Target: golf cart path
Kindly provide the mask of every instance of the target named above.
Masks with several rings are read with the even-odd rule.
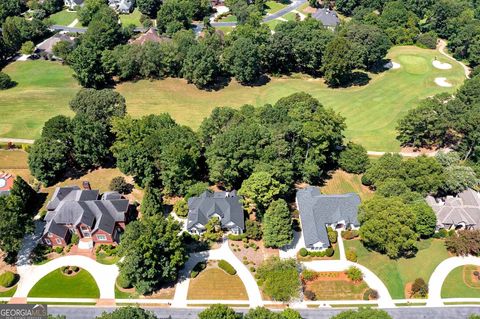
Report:
[[[445,47],[446,49],[447,44],[445,40],[441,39],[438,43],[437,48],[440,53],[449,59],[456,62],[460,64],[464,70],[465,75],[468,80],[470,77],[470,68],[467,66],[462,62],[456,59],[452,56],[445,52]]]

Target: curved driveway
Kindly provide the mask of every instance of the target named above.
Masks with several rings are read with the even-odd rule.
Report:
[[[467,256],[469,257],[452,257],[445,260],[438,265],[431,276],[428,284],[429,290],[429,295],[427,301],[427,306],[434,307],[443,306],[443,300],[442,302],[441,292],[443,284],[446,278],[451,271],[458,267],[466,265],[473,265],[480,266],[480,257]]]
[[[179,279],[176,286],[175,295],[172,304],[173,307],[186,307],[188,302],[187,300],[189,283],[190,281],[190,273],[194,266],[199,262],[209,260],[225,260],[231,264],[234,267],[243,283],[247,292],[250,306],[255,307],[263,305],[262,297],[258,286],[253,276],[247,268],[233,253],[230,249],[226,239],[219,249],[212,250],[191,254],[190,257],[185,266],[180,273]]]
[[[344,260],[319,260],[321,261],[302,262],[303,266],[308,269],[319,272],[337,271],[346,271],[349,267],[354,266],[360,269],[364,275],[363,280],[367,283],[369,287],[377,291],[379,295],[378,304],[380,308],[394,308],[395,305],[391,297],[387,288],[381,280],[371,271],[367,268],[357,263],[352,262]]]
[[[17,267],[20,278],[17,289],[13,297],[16,298],[26,298],[31,290],[38,281],[51,272],[63,266],[77,266],[87,271],[92,275],[96,282],[100,292],[100,299],[115,299],[115,294],[114,290],[115,284],[119,271],[117,265],[104,265],[99,263],[94,260],[84,256],[65,256],[53,260],[43,265],[27,265]]]

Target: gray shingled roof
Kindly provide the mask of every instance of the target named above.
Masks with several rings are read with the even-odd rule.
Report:
[[[317,11],[311,16],[317,20],[321,21],[324,26],[331,27],[336,27],[340,22],[340,21],[336,12],[327,8],[323,8],[321,9],[317,9]]]
[[[461,193],[456,197],[448,197],[443,200],[441,199],[436,199],[430,195],[426,199],[427,203],[432,207],[437,217],[437,225],[441,227],[453,225],[457,225],[463,223],[468,226],[471,226],[477,229],[480,229],[480,194],[470,188]]]
[[[237,196],[235,191],[229,192],[215,192],[213,193],[206,191],[198,197],[193,197],[188,200],[189,211],[187,228],[189,229],[198,223],[204,225],[211,219],[214,214],[218,214],[221,218],[221,225],[224,227],[231,222],[232,222],[243,230],[245,226],[244,221],[244,214],[242,205],[240,201],[240,197]]]
[[[358,207],[361,201],[358,195],[353,193],[338,195],[322,195],[317,187],[308,187],[297,192],[297,202],[301,220],[303,234],[306,246],[309,247],[316,243],[321,242],[327,245],[330,245],[326,228],[326,224],[336,223],[343,220],[348,224],[359,225],[357,217],[358,213]]]
[[[49,211],[45,217],[47,224],[45,228],[45,233],[50,232],[63,236],[64,232],[60,228],[68,229],[62,225],[69,224],[78,225],[82,223],[89,226],[93,232],[100,229],[109,233],[113,232],[116,222],[125,222],[125,213],[128,209],[129,201],[122,198],[120,194],[112,192],[103,195],[101,200],[98,200],[98,190],[81,190],[77,187],[62,187],[56,189],[52,199],[47,206],[55,209]]]

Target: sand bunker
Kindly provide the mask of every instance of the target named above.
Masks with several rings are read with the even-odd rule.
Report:
[[[398,63],[391,61],[387,63],[383,66],[387,69],[397,69],[401,67],[402,66]]]
[[[434,80],[437,85],[443,87],[452,87],[452,84],[448,82],[446,78],[444,77],[436,77],[438,78],[434,78],[436,79]]]
[[[437,60],[434,60],[432,63],[435,68],[443,70],[447,70],[452,68],[452,65],[448,63],[443,63]]]

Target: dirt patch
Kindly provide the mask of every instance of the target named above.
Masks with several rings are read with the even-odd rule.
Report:
[[[171,299],[174,297],[175,291],[175,287],[174,285],[172,286],[166,286],[161,288],[150,295],[146,296],[140,296],[140,298],[151,299]]]
[[[16,266],[15,265],[11,265],[5,262],[4,259],[6,255],[5,253],[1,252],[0,253],[0,273],[3,273],[9,271],[15,273],[17,272]]]
[[[316,12],[317,10],[317,9],[310,6],[309,6],[305,8],[301,11],[306,14],[310,13],[312,14]]]
[[[355,282],[349,279],[344,272],[318,272],[313,280],[307,281],[303,281],[304,294],[305,300],[341,300],[345,299],[362,300],[365,292],[368,288],[368,286],[363,280]]]
[[[413,282],[409,282],[405,285],[404,290],[404,296],[407,298],[411,298],[413,294],[412,293],[412,288]]]

